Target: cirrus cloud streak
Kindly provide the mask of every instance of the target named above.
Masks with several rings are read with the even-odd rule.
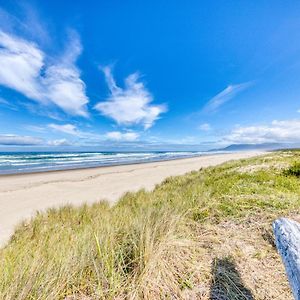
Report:
[[[212,113],[217,111],[220,107],[233,98],[238,94],[252,85],[251,81],[239,84],[231,85],[228,86],[222,91],[209,100],[208,102],[203,109],[203,112],[208,113]]]

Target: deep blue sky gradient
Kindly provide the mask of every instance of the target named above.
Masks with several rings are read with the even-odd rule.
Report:
[[[89,114],[87,118],[66,113],[59,108],[45,106],[19,92],[4,85],[0,85],[0,97],[10,104],[0,102],[0,135],[6,136],[33,137],[43,139],[40,146],[51,148],[49,141],[58,140],[77,147],[85,147],[90,144],[98,150],[111,143],[112,147],[139,147],[145,149],[154,143],[158,149],[167,144],[178,150],[189,145],[198,145],[203,148],[215,147],[240,142],[292,142],[297,141],[286,131],[298,130],[300,101],[300,1],[294,1],[136,1],[29,1],[23,4],[18,1],[0,1],[2,19],[0,23],[0,29],[6,33],[35,43],[47,56],[49,63],[65,50],[71,32],[76,32],[81,42],[82,52],[75,63],[81,73],[80,78],[85,82]],[[99,113],[94,107],[98,103],[107,100],[110,92],[101,69],[105,66],[110,66],[117,84],[122,87],[125,78],[135,72],[139,72],[141,80],[154,99],[151,105],[164,104],[168,108],[146,130],[141,123],[129,124],[119,124],[113,119]],[[76,126],[77,130],[99,135],[99,139],[90,142],[75,135],[50,129],[49,124]],[[241,84],[246,86],[236,92],[229,90],[229,97],[215,109],[206,109],[216,96],[229,87],[235,87]],[[136,132],[136,138],[128,140],[123,135],[129,132]],[[120,138],[109,137],[108,132],[120,132]],[[264,136],[256,139],[256,131],[260,136],[261,128],[266,131]]]

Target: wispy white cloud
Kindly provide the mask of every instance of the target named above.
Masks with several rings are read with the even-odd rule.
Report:
[[[70,124],[58,125],[60,124],[49,124],[48,126],[49,128],[59,132],[65,133],[71,135],[79,136],[80,135],[80,131],[74,125]]]
[[[149,91],[145,87],[143,83],[139,79],[138,73],[130,74],[125,80],[125,87],[121,88],[117,85],[113,77],[112,72],[110,67],[104,67],[103,70],[110,93],[110,96],[104,102],[100,102],[94,107],[105,116],[109,117],[115,121],[120,125],[124,125],[126,126],[140,124],[146,129],[150,128],[159,117],[163,113],[167,111],[166,105],[152,105],[153,97]]]
[[[46,130],[47,129],[42,126],[36,125],[29,125],[25,124],[24,126],[23,124],[23,128],[27,130],[40,133],[44,133]]]
[[[37,102],[29,101],[23,100],[25,101],[18,101],[17,104],[20,110],[26,109],[29,112],[34,116],[38,115],[44,117],[50,118],[57,121],[63,121],[67,118],[66,117],[60,110],[55,108],[55,107],[44,106]]]
[[[274,120],[271,124],[254,126],[240,127],[234,128],[228,135],[224,136],[223,141],[229,143],[259,143],[280,142],[293,143],[300,142],[300,120],[286,120],[280,121]]]
[[[45,139],[37,137],[29,136],[25,136],[10,134],[4,134],[0,135],[0,146],[69,146],[73,144],[66,139],[59,139],[46,141]]]
[[[49,143],[46,143],[50,146],[71,146],[72,144],[71,142],[66,139],[59,139],[55,140],[51,140],[47,142]]]
[[[51,43],[51,39],[50,35],[47,30],[47,24],[45,18],[41,17],[35,7],[28,2],[27,1],[23,1],[18,3],[20,7],[19,11],[21,12],[22,17],[23,18],[18,20],[19,25],[21,25],[23,30],[26,34],[28,36],[35,39],[42,43],[47,43],[47,44]]]
[[[83,142],[93,142],[95,143],[107,140],[124,142],[122,141],[134,141],[138,139],[139,135],[139,134],[133,131],[128,131],[124,132],[118,131],[114,131],[108,132],[102,135],[89,132],[80,130],[74,125],[72,124],[48,124],[48,126],[47,127],[57,132],[74,136],[78,138]]]
[[[251,86],[252,82],[246,82],[241,84],[231,85],[227,86],[225,89],[209,100],[207,104],[203,107],[203,112],[210,113],[216,112],[220,107],[233,98],[239,93]]]
[[[109,132],[105,135],[108,140],[119,141],[135,141],[138,139],[139,135],[138,133],[130,131],[131,132],[125,132],[115,131],[111,131],[113,132]]]
[[[15,110],[14,111],[18,110],[16,106],[8,101],[1,97],[0,98],[0,106],[6,107],[7,108],[11,110]]]
[[[99,134],[87,131],[82,130],[80,129],[76,126],[72,124],[52,124],[54,123],[46,125],[48,126],[46,127],[49,128],[57,132],[74,136],[80,139],[91,140],[98,141],[103,140],[104,137]]]
[[[201,124],[198,128],[199,130],[206,131],[211,131],[212,129],[211,125],[208,123],[205,123]]]
[[[74,33],[70,38],[69,46],[61,57],[50,63],[51,59],[34,43],[11,34],[0,31],[0,84],[17,91],[24,95],[28,98],[36,101],[44,105],[54,104],[70,115],[88,116],[87,107],[88,99],[85,93],[85,84],[80,78],[80,72],[75,63],[81,51],[81,46],[78,36]]]
[[[3,98],[0,97],[0,104],[4,104],[5,105],[9,104],[9,102]]]
[[[0,73],[0,83],[5,86],[18,91],[30,98],[37,99],[41,93],[39,84],[36,79],[39,75],[39,73],[43,65],[43,54],[35,44],[7,34],[1,31],[0,32],[0,66],[1,64]]]
[[[35,145],[42,145],[44,141],[43,139],[35,137],[29,136],[22,136],[10,134],[3,134],[5,135],[0,135],[0,145],[24,146],[26,145],[30,146]]]
[[[44,18],[40,17],[37,10],[30,3],[26,1],[16,3],[18,8],[17,7],[15,14],[13,15],[0,7],[0,27],[3,31],[12,32],[22,32],[23,35],[30,38],[34,38],[34,40],[37,40],[42,43],[50,43],[51,39],[46,29],[47,25]]]

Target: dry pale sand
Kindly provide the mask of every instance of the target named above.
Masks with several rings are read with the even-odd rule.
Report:
[[[264,152],[238,152],[240,153],[222,154],[205,156],[167,161],[129,165],[73,170],[40,173],[0,176],[0,245],[4,245],[12,234],[16,225],[23,220],[29,218],[34,215],[37,210],[42,211],[51,207],[58,207],[66,204],[79,205],[83,203],[90,203],[105,199],[111,202],[115,201],[127,191],[136,191],[142,188],[149,190],[159,183],[167,177],[175,175],[180,175],[193,170],[197,170],[203,167],[216,165],[231,160],[251,157],[262,154]]]

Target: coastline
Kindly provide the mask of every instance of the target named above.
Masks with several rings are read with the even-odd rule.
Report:
[[[19,152],[16,154],[21,154],[25,156],[36,154],[44,156],[47,155],[54,161],[49,161],[45,162],[42,158],[38,164],[31,165],[32,160],[26,161],[26,157],[23,161],[21,155],[17,159],[21,159],[16,164],[24,166],[18,169],[13,163],[8,169],[9,164],[0,167],[0,176],[24,174],[29,174],[60,171],[71,170],[96,168],[113,166],[128,165],[175,160],[209,155],[233,153],[229,151],[203,152],[175,151],[163,152],[157,152],[152,152],[56,152],[29,152],[31,153],[23,152]],[[57,155],[62,156],[68,155],[64,158],[72,157],[79,158],[79,161],[68,162],[68,160],[62,163],[57,164]],[[11,156],[15,156],[15,153],[0,152],[0,166],[1,164],[1,155]],[[87,158],[86,154],[93,155],[101,155],[102,157],[94,158],[92,162],[90,159],[94,157],[91,157]],[[5,157],[4,160],[7,163],[10,159],[16,160],[16,157]],[[149,156],[140,157],[140,153]],[[121,159],[116,155],[125,155]],[[112,153],[116,156],[112,159]],[[85,155],[81,158],[80,160],[80,155]],[[133,155],[138,155],[135,157],[131,157]],[[126,155],[131,155],[131,156],[126,157]],[[168,156],[162,156],[166,154]],[[24,168],[26,164],[27,168]]]
[[[185,156],[172,157],[157,159],[142,161],[117,162],[108,164],[104,164],[85,166],[73,166],[65,167],[54,169],[50,169],[38,170],[32,171],[32,170],[16,172],[0,173],[0,179],[1,177],[10,176],[14,176],[32,174],[39,174],[55,172],[60,172],[80,170],[96,169],[113,167],[130,165],[134,165],[154,163],[161,162],[177,160],[182,160],[200,157],[205,156],[210,156],[220,154],[231,154],[236,152],[219,152],[214,153],[214,152],[211,153],[207,152],[209,153],[193,154]]]
[[[254,157],[266,153],[262,151],[250,151],[248,152],[240,152],[199,156],[190,158],[183,158],[163,161],[91,168],[42,172],[18,174],[0,175],[0,246],[3,246],[12,234],[16,225],[22,221],[31,217],[38,211],[44,211],[49,208],[71,204],[76,206],[85,203],[90,204],[102,200],[106,200],[113,203],[128,191],[133,192],[143,188],[150,191],[167,177],[181,175],[191,171],[205,167],[214,166],[232,160]]]

